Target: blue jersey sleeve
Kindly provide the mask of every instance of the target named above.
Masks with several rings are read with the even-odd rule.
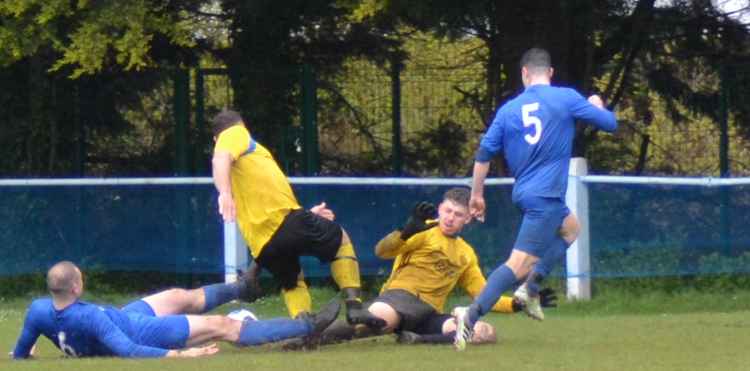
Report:
[[[617,128],[617,122],[614,113],[608,110],[599,108],[590,103],[587,99],[573,89],[568,89],[570,102],[569,106],[571,115],[575,118],[591,124],[602,130],[609,132],[614,132]]]
[[[496,114],[491,125],[482,139],[478,150],[474,159],[478,162],[488,162],[495,156],[503,150],[503,131],[505,111],[501,108]]]
[[[25,359],[29,357],[31,349],[36,342],[40,334],[40,332],[36,325],[35,320],[34,306],[32,305],[27,312],[22,330],[13,352],[13,359]]]
[[[109,317],[102,312],[99,312],[91,322],[92,327],[91,329],[98,340],[114,354],[119,357],[134,358],[156,358],[166,356],[168,350],[164,349],[140,345],[135,343],[113,323]]]

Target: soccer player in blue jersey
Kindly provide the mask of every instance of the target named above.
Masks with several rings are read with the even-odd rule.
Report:
[[[195,357],[215,354],[219,348],[211,341],[225,341],[240,346],[256,345],[293,337],[317,335],[335,320],[341,307],[339,301],[333,301],[317,314],[294,320],[283,318],[260,321],[249,319],[242,321],[219,315],[198,315],[240,296],[240,284],[215,284],[193,290],[171,289],[147,297],[129,304],[121,309],[88,303],[80,300],[83,290],[83,283],[81,271],[72,262],[64,261],[53,266],[47,273],[47,285],[52,297],[34,300],[28,309],[21,334],[12,355],[14,359],[29,358],[31,350],[39,336],[43,335],[69,357],[112,356],[140,358],[151,357]]]
[[[507,261],[492,272],[484,289],[469,307],[456,307],[453,312],[460,330],[456,332],[455,343],[457,349],[463,350],[473,324],[490,310],[502,293],[524,278],[529,278],[514,294],[525,303],[527,313],[538,320],[543,319],[538,293],[541,279],[577,237],[578,222],[564,203],[576,120],[587,122],[607,132],[613,132],[617,126],[615,115],[605,108],[600,97],[594,94],[587,99],[572,89],[551,86],[552,71],[550,54],[543,49],[531,48],[521,58],[521,75],[525,90],[500,108],[481,142],[475,158],[470,209],[472,216],[480,221],[484,221],[485,205],[483,189],[491,158],[502,153],[515,180],[512,196],[513,203],[523,212],[523,219],[510,256]]]

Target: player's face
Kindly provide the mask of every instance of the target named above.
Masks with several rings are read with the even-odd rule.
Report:
[[[459,233],[470,220],[470,215],[468,209],[464,206],[457,203],[451,200],[444,200],[438,207],[439,227],[443,234],[451,236]]]

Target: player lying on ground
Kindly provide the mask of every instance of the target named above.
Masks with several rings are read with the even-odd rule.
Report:
[[[333,301],[317,314],[297,319],[280,318],[263,321],[248,320],[240,321],[221,315],[197,315],[239,297],[241,293],[241,284],[216,284],[193,290],[170,289],[131,303],[120,309],[92,304],[79,300],[84,290],[81,271],[71,262],[63,261],[53,266],[47,273],[47,285],[52,297],[34,300],[28,309],[22,330],[12,355],[16,359],[29,358],[31,350],[39,336],[43,335],[68,356],[81,357],[94,356],[145,357],[195,357],[215,354],[219,350],[216,344],[204,345],[214,341],[226,341],[238,346],[257,345],[293,337],[316,336],[333,322],[337,316],[340,308],[338,301]]]
[[[368,306],[368,310],[375,316],[384,320],[387,325],[381,332],[348,326],[340,320],[336,322],[320,336],[323,343],[328,343],[391,332],[399,334],[400,341],[409,343],[424,342],[443,343],[452,341],[456,326],[455,322],[449,315],[443,314],[444,303],[457,283],[472,297],[476,296],[485,285],[485,279],[481,272],[474,249],[458,235],[470,220],[468,208],[469,192],[468,188],[452,188],[446,192],[437,212],[438,220],[431,220],[435,215],[435,206],[425,201],[416,205],[410,218],[401,230],[394,231],[381,240],[375,248],[376,256],[387,259],[395,259],[390,277],[382,288],[379,296]],[[472,340],[477,343],[494,342],[496,338],[494,328],[487,323],[479,322],[475,325],[475,336]],[[492,310],[508,313],[522,310],[522,304],[508,297],[502,297]],[[552,290],[543,290],[544,306],[554,306],[556,298]]]
[[[346,296],[346,318],[351,323],[379,327],[384,324],[363,309],[360,297],[360,279],[358,261],[350,238],[340,225],[323,217],[315,210],[305,210],[301,208],[285,176],[268,150],[251,136],[242,117],[236,111],[224,110],[213,119],[213,129],[216,142],[212,161],[214,182],[219,194],[218,202],[219,210],[225,222],[235,221],[249,247],[257,267],[268,269],[279,284],[290,316],[294,318],[301,313],[310,311],[311,299],[300,267],[300,256],[314,256],[324,263],[331,262],[331,275]],[[255,269],[249,273],[255,276],[260,270]]]
[[[520,66],[524,92],[506,103],[499,108],[477,151],[474,165],[470,208],[471,216],[483,222],[485,213],[484,184],[491,158],[502,153],[515,180],[511,200],[522,212],[523,218],[512,252],[508,259],[490,274],[487,284],[470,307],[459,307],[454,310],[459,328],[456,338],[456,347],[460,350],[465,348],[466,339],[474,323],[490,310],[500,295],[521,280],[525,280],[514,295],[526,303],[527,314],[541,321],[543,316],[538,296],[541,281],[564,255],[568,246],[578,237],[578,221],[565,204],[569,167],[577,121],[593,124],[596,128],[609,132],[617,130],[616,116],[604,107],[602,99],[596,95],[585,98],[573,89],[551,86],[553,71],[549,52],[534,47],[522,55]]]

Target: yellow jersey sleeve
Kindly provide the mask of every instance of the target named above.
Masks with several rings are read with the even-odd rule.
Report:
[[[221,152],[227,152],[231,154],[233,160],[237,160],[242,155],[250,150],[253,141],[248,130],[246,129],[244,125],[235,125],[220,133],[219,137],[217,139],[214,149],[214,153]]]
[[[376,255],[381,258],[386,259],[393,259],[400,255],[413,250],[421,246],[425,238],[425,233],[423,232],[418,233],[411,237],[406,241],[401,240],[401,231],[393,231],[378,242],[375,249]]]

